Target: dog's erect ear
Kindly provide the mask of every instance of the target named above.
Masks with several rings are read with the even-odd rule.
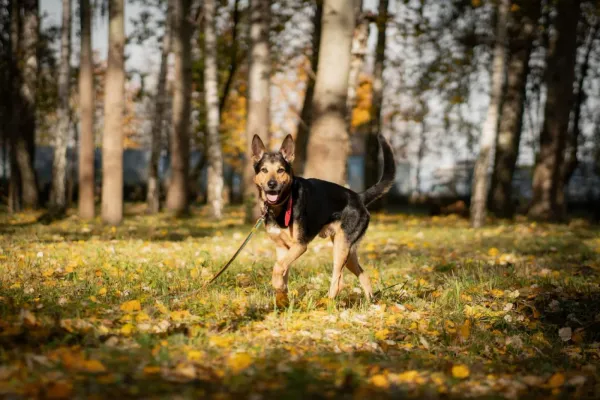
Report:
[[[257,164],[262,158],[266,150],[263,142],[259,136],[255,134],[252,141],[252,160],[254,164]]]
[[[295,146],[294,141],[291,135],[289,133],[284,140],[279,151],[283,156],[285,160],[289,163],[292,163],[294,159],[295,155]]]

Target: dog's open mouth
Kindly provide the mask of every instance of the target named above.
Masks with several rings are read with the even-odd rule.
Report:
[[[270,204],[275,204],[278,202],[279,198],[279,192],[271,191],[269,192],[265,192],[267,201]]]

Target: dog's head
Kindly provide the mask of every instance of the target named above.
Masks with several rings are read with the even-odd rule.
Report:
[[[267,152],[263,142],[258,135],[254,135],[252,142],[252,159],[255,172],[254,182],[258,186],[260,194],[262,200],[270,204],[277,204],[283,201],[293,180],[292,163],[294,159],[294,142],[291,135],[287,135],[282,144],[279,152]]]

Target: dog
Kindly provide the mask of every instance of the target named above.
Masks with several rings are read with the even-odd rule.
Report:
[[[277,298],[287,299],[287,288],[290,265],[306,252],[308,244],[318,236],[331,239],[333,243],[333,271],[328,295],[331,299],[335,298],[342,288],[342,271],[344,266],[357,276],[368,301],[372,299],[373,293],[369,277],[359,263],[357,255],[357,244],[364,235],[369,225],[370,215],[367,207],[388,192],[395,180],[396,164],[391,146],[381,134],[377,136],[383,152],[383,172],[379,182],[362,193],[358,193],[334,183],[317,179],[306,179],[294,175],[292,167],[295,151],[295,144],[291,135],[287,135],[278,152],[268,152],[259,136],[255,134],[252,141],[252,160],[255,173],[254,182],[257,186],[265,218],[266,231],[275,244],[277,260],[273,268],[272,285],[275,290]]]

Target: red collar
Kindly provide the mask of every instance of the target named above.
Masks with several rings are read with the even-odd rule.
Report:
[[[290,192],[290,194],[287,206],[285,213],[285,217],[284,222],[285,227],[287,227],[290,225],[292,213],[292,207],[293,203],[292,199],[292,195]]]

